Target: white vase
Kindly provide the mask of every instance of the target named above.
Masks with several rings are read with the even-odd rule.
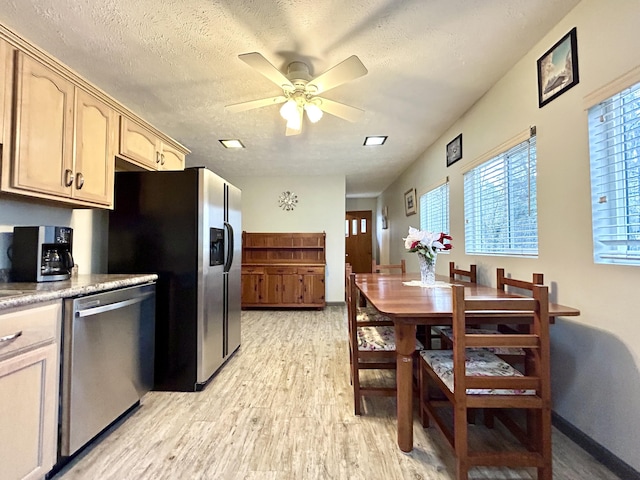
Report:
[[[421,283],[424,285],[434,285],[436,281],[435,278],[435,271],[437,255],[432,258],[418,252],[418,256],[421,278]]]

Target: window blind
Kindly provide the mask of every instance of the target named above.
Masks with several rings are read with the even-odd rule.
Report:
[[[438,232],[449,233],[449,183],[447,182],[432,189],[424,194],[420,198],[420,229],[433,232]]]
[[[476,166],[464,174],[465,246],[467,254],[497,254],[527,256],[536,256],[538,252],[536,165],[536,137],[532,136],[520,143]]]
[[[592,198],[592,222],[595,263],[640,265],[640,83],[625,89],[588,110]]]

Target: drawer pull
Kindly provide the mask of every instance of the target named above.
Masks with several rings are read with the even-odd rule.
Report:
[[[11,341],[21,336],[23,332],[21,331],[16,332],[16,333],[0,337],[0,342],[6,342]]]

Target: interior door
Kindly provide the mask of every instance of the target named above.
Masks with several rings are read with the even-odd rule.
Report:
[[[370,273],[372,261],[372,211],[346,211],[345,234],[346,243],[345,248],[345,262],[351,264],[353,273]]]

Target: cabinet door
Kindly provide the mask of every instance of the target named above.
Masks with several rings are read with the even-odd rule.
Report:
[[[10,114],[10,103],[11,69],[11,60],[9,56],[12,50],[9,44],[0,38],[0,144],[5,144],[5,136],[8,136],[8,132],[5,131],[5,125],[9,122]]]
[[[282,284],[282,275],[274,274],[268,274],[264,276],[265,290],[265,303],[270,304],[280,304],[282,299],[281,282]]]
[[[296,274],[288,274],[286,275],[282,275],[282,295],[281,304],[296,304],[301,302],[301,277]]]
[[[76,91],[76,120],[75,179],[72,197],[109,206],[113,204],[114,182],[114,173],[117,124],[117,115],[113,109],[78,87]]]
[[[242,274],[241,277],[241,299],[242,304],[258,304],[262,302],[262,294],[263,274]]]
[[[311,275],[302,275],[302,282],[303,296],[302,303],[306,304],[321,305],[325,305],[325,288],[324,275],[311,274]]]
[[[148,170],[157,170],[160,162],[160,142],[157,136],[150,131],[136,123],[123,116],[122,115],[120,125],[119,152],[122,156],[131,161]]]
[[[186,155],[182,152],[166,144],[162,143],[162,148],[160,154],[160,170],[184,170],[185,166],[185,159]]]
[[[17,108],[13,126],[15,142],[13,146],[13,187],[62,196],[70,196],[72,180],[73,104],[74,88],[73,84],[30,57],[18,51],[16,55],[17,80],[15,90]]]
[[[0,431],[4,437],[0,445],[0,479],[41,479],[53,467],[56,457],[57,390],[56,383],[57,344],[53,343],[16,356],[0,362],[0,412]]]

